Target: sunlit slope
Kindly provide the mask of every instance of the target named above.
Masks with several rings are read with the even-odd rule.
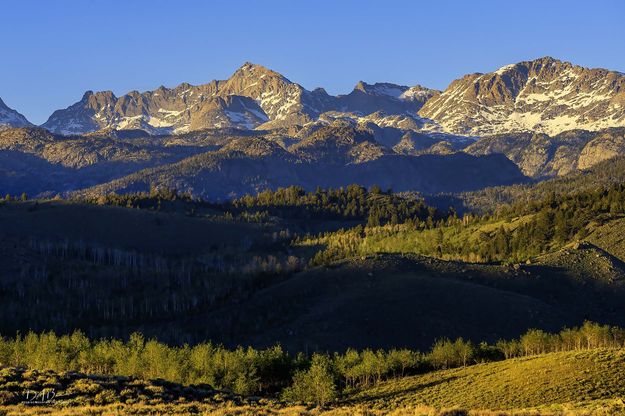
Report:
[[[587,237],[587,240],[616,256],[622,261],[625,261],[625,218],[620,218],[608,222],[596,228],[591,235]]]
[[[390,409],[408,405],[422,405],[446,407],[456,406],[467,409],[515,409],[571,403],[601,399],[612,399],[625,396],[625,350],[594,350],[590,351],[557,353],[508,360],[449,370],[444,370],[387,382],[354,395],[353,401],[366,404],[372,407]]]

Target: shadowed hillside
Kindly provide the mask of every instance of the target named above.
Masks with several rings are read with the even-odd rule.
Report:
[[[541,214],[526,213],[523,217],[461,219],[429,209],[422,202],[352,186],[345,191],[307,193],[297,188],[245,198],[226,204],[209,204],[168,193],[139,196],[112,196],[97,201],[134,208],[62,202],[6,202],[0,205],[3,261],[1,304],[5,314],[16,317],[2,323],[4,332],[53,329],[64,332],[79,328],[94,336],[127,336],[135,330],[174,343],[210,340],[228,345],[270,346],[278,342],[291,351],[342,350],[352,347],[426,347],[439,337],[462,337],[476,341],[515,337],[532,327],[553,330],[589,319],[602,323],[624,325],[621,303],[625,296],[623,262],[611,254],[611,244],[566,243],[568,238],[579,238],[578,228],[598,226],[572,222],[562,241],[553,239],[536,248],[507,244],[507,250],[530,250],[527,263],[492,263],[485,259],[499,255],[491,242],[526,229],[535,234]],[[574,202],[584,209],[582,218],[590,218],[597,201],[612,201],[620,193],[584,194],[561,203],[568,211]],[[452,258],[456,246],[469,248],[473,264],[408,254],[425,251],[419,241],[434,241],[431,256]],[[348,249],[327,258],[321,256],[337,244]],[[317,227],[327,232],[323,238],[305,237]],[[556,209],[548,202],[532,210]],[[362,229],[366,218],[379,224]],[[356,225],[348,232],[331,232]],[[516,256],[514,251],[500,255]]]
[[[387,255],[355,259],[299,273],[286,281],[262,290],[250,298],[244,305],[220,310],[196,320],[187,320],[180,328],[189,327],[193,333],[201,333],[210,338],[219,338],[231,346],[247,341],[266,346],[278,342],[292,350],[340,350],[350,347],[426,347],[438,338],[447,336],[489,341],[516,336],[529,328],[538,327],[552,330],[567,325],[579,325],[585,318],[622,325],[621,301],[625,295],[625,284],[621,278],[613,282],[605,282],[579,272],[578,267],[593,268],[601,259],[589,248],[561,254],[567,258],[576,260],[567,264],[553,262],[547,259],[531,266],[515,267],[475,265],[441,261],[413,256]],[[621,277],[625,271],[620,266],[612,272]]]

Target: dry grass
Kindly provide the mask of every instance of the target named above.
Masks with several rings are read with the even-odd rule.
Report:
[[[302,406],[274,407],[266,406],[218,406],[198,403],[167,405],[124,405],[90,406],[71,408],[39,407],[26,407],[22,406],[0,407],[0,416],[38,416],[42,415],[75,416],[167,415],[242,416],[615,416],[625,414],[625,404],[620,398],[606,401],[595,401],[566,405],[502,411],[478,410],[465,410],[458,408],[441,408],[425,406],[408,406],[390,410],[371,409],[363,406],[345,406],[329,409],[309,408]]]
[[[562,412],[566,410],[565,405],[570,402],[574,408],[579,409],[578,402],[594,402],[598,400],[610,400],[625,397],[625,350],[597,350],[546,354],[429,373],[386,382],[357,394],[352,398],[352,402],[383,410],[388,410],[421,405],[447,407],[459,406],[466,409],[497,409],[506,410],[534,408]]]

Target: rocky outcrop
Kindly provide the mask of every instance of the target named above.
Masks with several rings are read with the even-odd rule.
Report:
[[[552,137],[541,133],[516,133],[495,135],[482,138],[464,149],[467,153],[475,155],[503,154],[516,164],[525,175],[535,178],[542,178],[565,175],[581,169],[587,169],[602,161],[621,155],[625,153],[625,128],[614,128],[596,132],[576,130],[564,132]]]

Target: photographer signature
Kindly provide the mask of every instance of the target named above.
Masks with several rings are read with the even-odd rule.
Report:
[[[55,398],[58,398],[56,391],[52,388],[47,388],[40,391],[28,390],[24,391],[24,400],[21,402],[28,405],[33,405],[52,404],[56,402]]]

